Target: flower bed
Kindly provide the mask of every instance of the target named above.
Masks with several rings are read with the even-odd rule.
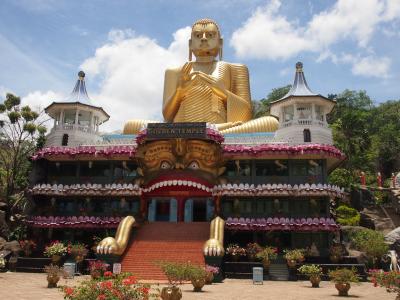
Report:
[[[59,216],[34,216],[26,219],[25,222],[33,227],[48,228],[116,228],[119,224],[123,217],[107,217],[71,216],[67,217]]]
[[[288,218],[231,218],[229,217],[225,223],[225,227],[232,230],[251,231],[270,231],[277,230],[300,231],[335,231],[339,229],[339,227],[332,218],[302,218],[300,219]]]
[[[159,299],[158,293],[150,293],[150,285],[138,283],[137,278],[129,273],[125,273],[117,275],[113,275],[112,273],[108,272],[107,276],[101,277],[98,279],[85,280],[79,283],[79,285],[75,287],[63,286],[64,299],[71,300],[78,300],[82,299],[89,300],[124,299]],[[106,275],[107,272],[103,274]]]

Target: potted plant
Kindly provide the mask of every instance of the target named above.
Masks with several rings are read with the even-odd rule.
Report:
[[[36,243],[32,240],[20,240],[19,242],[20,246],[23,251],[25,256],[28,257],[31,255],[32,251],[32,250],[36,249]]]
[[[187,279],[188,275],[188,263],[166,262],[159,263],[162,270],[166,276],[170,286],[162,288],[161,293],[161,298],[164,300],[180,300],[182,297],[182,292],[177,285],[181,284]]]
[[[378,286],[386,288],[386,291],[390,293],[393,292],[397,294],[396,299],[396,300],[400,300],[400,272],[398,271],[393,271],[385,272],[381,270],[380,270],[372,269],[374,270],[370,270],[369,274],[371,277],[371,281],[374,285],[376,287]]]
[[[57,286],[57,284],[60,278],[64,273],[64,272],[63,268],[56,265],[50,264],[52,265],[45,266],[45,268],[44,269],[47,274],[48,288],[56,288]]]
[[[82,262],[84,258],[88,253],[88,251],[85,245],[79,242],[74,244],[69,244],[67,248],[68,254],[72,255],[72,256],[77,264],[78,263]]]
[[[89,269],[90,273],[92,279],[98,279],[103,276],[105,271],[107,271],[109,264],[106,263],[100,260],[95,260],[97,261],[90,261],[89,265]]]
[[[231,244],[227,246],[226,253],[230,255],[231,256],[233,261],[237,261],[239,260],[241,256],[245,256],[246,254],[246,250],[243,248],[239,247],[239,245],[235,244]]]
[[[220,270],[219,267],[208,265],[205,266],[206,276],[206,280],[205,278],[206,284],[212,284],[214,278],[214,274],[218,274]]]
[[[277,257],[277,249],[272,247],[266,246],[268,247],[262,248],[262,250],[256,254],[256,258],[262,260],[263,266],[266,271],[267,272],[268,272],[270,264],[271,264],[271,260],[275,260]]]
[[[196,292],[201,292],[202,289],[205,284],[206,276],[207,274],[204,268],[200,266],[188,264],[188,271],[187,273],[190,280],[194,288],[193,291]]]
[[[44,255],[51,258],[53,264],[58,264],[62,256],[64,256],[67,252],[67,247],[65,247],[63,243],[58,241],[53,241],[51,244],[45,247]]]
[[[357,274],[355,269],[353,268],[351,269],[341,268],[339,269],[333,270],[329,272],[329,276],[331,279],[335,284],[336,289],[338,290],[339,296],[348,296],[348,292],[351,286],[350,285],[352,282],[357,283],[359,282],[359,277]]]
[[[262,247],[257,243],[248,243],[246,247],[246,253],[249,261],[254,261],[256,257],[256,254],[262,250]]]
[[[284,257],[287,261],[288,266],[291,268],[297,267],[296,266],[297,264],[303,262],[304,260],[304,249],[294,249],[290,250],[286,249],[285,251],[284,249]]]
[[[332,263],[337,263],[342,260],[344,253],[344,251],[343,246],[339,243],[332,245],[329,250],[330,258],[330,259]]]
[[[298,271],[304,275],[308,276],[313,288],[318,288],[321,280],[322,270],[320,266],[312,264],[313,265],[304,265],[299,268]]]

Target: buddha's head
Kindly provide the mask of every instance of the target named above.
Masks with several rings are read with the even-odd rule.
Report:
[[[208,19],[200,19],[194,23],[192,27],[191,38],[189,41],[189,60],[193,59],[192,58],[192,53],[197,57],[216,57],[217,55],[221,56],[218,58],[222,59],[222,50],[223,40],[220,33],[218,25],[214,20]]]

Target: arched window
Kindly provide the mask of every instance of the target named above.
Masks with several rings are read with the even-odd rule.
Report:
[[[305,142],[311,142],[311,133],[309,129],[304,129],[303,133],[304,141]]]
[[[68,144],[68,138],[69,138],[68,134],[64,134],[62,138],[62,146],[67,146]]]

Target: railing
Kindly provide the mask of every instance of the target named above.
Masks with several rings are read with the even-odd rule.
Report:
[[[56,125],[52,130],[52,132],[56,130],[74,131],[77,130],[86,133],[95,133],[95,129],[94,131],[93,128],[89,127],[90,126],[71,124],[58,124],[60,125]]]
[[[302,125],[300,126],[308,125],[312,125],[328,128],[328,124],[326,122],[314,119],[315,120],[309,119],[295,119],[293,120],[292,120],[285,122],[282,123],[281,128],[284,128],[296,125]]]

